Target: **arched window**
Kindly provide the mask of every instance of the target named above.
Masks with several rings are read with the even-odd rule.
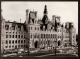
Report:
[[[14,44],[14,40],[13,39],[12,44]]]
[[[11,44],[11,40],[9,40],[9,44]]]
[[[20,40],[18,40],[18,43],[20,43]]]
[[[17,40],[14,42],[17,43]]]
[[[23,40],[21,40],[21,43],[23,43]]]

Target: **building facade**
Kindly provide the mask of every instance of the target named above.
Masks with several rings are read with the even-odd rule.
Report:
[[[53,47],[51,48],[55,47],[55,42],[56,44],[56,46],[59,47],[69,47],[73,45],[76,45],[76,30],[73,24],[74,23],[68,22],[64,24],[66,25],[61,24],[60,21],[60,16],[53,15],[52,18],[52,20],[50,21],[47,15],[48,14],[47,7],[45,4],[43,15],[43,18],[42,19],[38,19],[37,16],[37,11],[29,11],[27,8],[26,13],[26,19],[24,23],[17,23],[16,21],[12,22],[8,21],[5,21],[5,18],[4,20],[1,14],[1,50],[9,50],[17,48],[27,48],[29,45],[29,48],[42,48]]]

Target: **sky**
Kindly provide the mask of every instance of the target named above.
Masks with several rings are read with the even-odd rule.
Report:
[[[24,23],[26,19],[26,10],[29,9],[29,11],[37,11],[37,18],[42,18],[43,16],[44,6],[47,5],[48,17],[51,21],[52,19],[52,15],[60,16],[60,22],[64,24],[66,23],[64,22],[73,22],[75,29],[76,27],[76,31],[78,34],[78,2],[77,1],[73,2],[69,1],[71,2],[66,1],[68,2],[64,2],[60,1],[62,2],[58,1],[57,2],[55,1],[50,1],[52,2],[46,1],[47,2],[34,1],[36,2],[30,1],[17,1],[11,2],[13,1],[9,2],[11,1],[2,1],[1,4],[1,9],[3,10],[2,13],[3,18],[7,21],[7,20],[20,22],[20,20],[21,18],[21,22]]]

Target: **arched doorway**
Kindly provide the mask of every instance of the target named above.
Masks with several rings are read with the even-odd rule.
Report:
[[[58,42],[58,46],[62,45],[61,44],[60,39]]]
[[[34,45],[36,49],[37,47],[38,49],[38,41],[35,41]]]

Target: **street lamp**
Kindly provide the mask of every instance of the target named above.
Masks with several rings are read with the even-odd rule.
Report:
[[[28,57],[29,55],[29,39],[27,37],[28,41]]]
[[[56,55],[56,47],[57,43],[56,45],[57,41],[57,35],[55,41],[54,39],[55,45],[55,57]]]

